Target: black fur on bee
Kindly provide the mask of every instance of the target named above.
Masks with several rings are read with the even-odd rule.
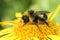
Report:
[[[46,21],[47,19],[47,13],[51,13],[47,11],[37,11],[36,13],[39,15],[43,15],[43,17]]]
[[[22,19],[25,24],[27,24],[29,21],[29,17],[25,15],[21,17],[23,18]]]
[[[38,20],[44,22],[48,27],[49,25],[47,21],[47,14],[45,14],[50,12],[46,11],[38,11],[34,12],[34,10],[29,10],[28,13],[30,16],[29,17],[25,15],[22,16],[22,19],[26,25],[30,20],[29,18],[30,18],[34,19],[32,20],[38,27]],[[43,17],[40,16],[43,15]]]
[[[30,16],[33,20],[34,23],[38,23],[38,15],[33,12],[35,11],[31,10],[29,11],[28,12]]]
[[[43,22],[47,25],[49,25],[47,21],[47,14],[45,13],[51,13],[47,11],[40,11],[34,12],[33,10],[29,10],[31,11],[28,11],[30,16],[33,20],[33,22],[38,23],[38,20]],[[43,17],[40,16],[43,15]]]

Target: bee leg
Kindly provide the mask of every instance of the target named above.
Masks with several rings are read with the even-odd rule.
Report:
[[[23,26],[27,24],[27,23],[24,22]]]
[[[34,19],[33,21],[39,30],[40,31],[42,31],[38,28],[40,28],[38,24],[38,19]]]
[[[39,27],[38,23],[35,23],[35,24],[40,32],[43,33],[40,29],[40,25]]]
[[[42,18],[39,17],[39,20],[43,22],[48,26],[49,26],[48,21],[47,23],[46,19]]]
[[[40,32],[40,28],[38,24],[39,23],[35,23],[35,24],[39,30]]]
[[[47,26],[49,26],[48,22],[47,21],[47,16],[48,15],[44,14],[44,21]]]
[[[43,22],[48,26],[49,26],[48,22],[46,21]]]
[[[47,21],[47,17],[48,16],[44,15],[44,18],[39,18],[39,20],[40,20],[46,24],[47,25],[49,25]]]
[[[47,16],[48,15],[44,14],[44,19],[47,20]]]

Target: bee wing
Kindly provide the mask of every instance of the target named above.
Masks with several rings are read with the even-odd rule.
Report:
[[[40,14],[51,13],[49,11],[37,11],[36,14]]]

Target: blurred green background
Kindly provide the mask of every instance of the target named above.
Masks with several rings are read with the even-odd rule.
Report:
[[[16,19],[15,18],[15,13],[18,12],[22,12],[22,13],[27,10],[32,9],[37,11],[38,10],[43,10],[50,11],[51,12],[55,10],[60,3],[60,0],[0,0],[0,22],[3,21],[7,21]],[[60,16],[59,17],[60,14],[58,14],[56,17],[53,21],[55,22],[59,22],[60,24],[60,18],[59,20]],[[4,27],[3,28],[0,24],[0,29],[3,29]],[[58,13],[59,13],[60,13],[59,11]]]

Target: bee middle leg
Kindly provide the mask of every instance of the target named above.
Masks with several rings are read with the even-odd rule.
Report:
[[[40,26],[38,24],[38,19],[34,19],[33,21],[39,30],[40,32]]]
[[[48,21],[47,23],[46,19],[42,18],[39,17],[39,21],[45,22],[44,23],[48,26],[49,26]]]

